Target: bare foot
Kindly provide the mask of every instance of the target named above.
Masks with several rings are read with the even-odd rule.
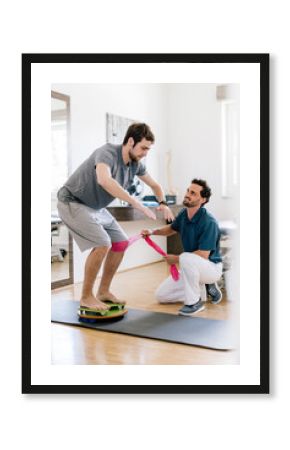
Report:
[[[89,296],[80,298],[82,299],[80,301],[80,306],[90,308],[101,310],[107,310],[109,309],[107,305],[103,303],[100,299],[95,297],[92,295]]]
[[[98,293],[97,295],[97,299],[102,302],[108,300],[114,303],[121,304],[125,304],[126,302],[122,300],[118,299],[110,292],[105,292],[107,293]]]

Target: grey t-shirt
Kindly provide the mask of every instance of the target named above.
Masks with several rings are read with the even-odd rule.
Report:
[[[105,207],[114,200],[114,197],[100,186],[97,181],[96,172],[95,168],[98,163],[104,163],[108,165],[111,171],[112,178],[118,182],[123,188],[127,190],[132,186],[135,174],[141,176],[146,174],[146,168],[144,163],[131,161],[128,165],[125,164],[122,157],[122,145],[115,145],[108,143],[94,151],[75,171],[69,178],[62,188],[58,192],[58,199],[66,203],[72,201],[82,203],[94,209],[100,209]]]

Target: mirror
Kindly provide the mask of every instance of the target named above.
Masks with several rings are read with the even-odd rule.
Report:
[[[73,283],[73,251],[72,240],[66,227],[62,222],[58,215],[57,206],[57,193],[59,189],[68,178],[68,161],[70,108],[70,97],[65,95],[51,90],[51,187],[51,287],[52,289]]]

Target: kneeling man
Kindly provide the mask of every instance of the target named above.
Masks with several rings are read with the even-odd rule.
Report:
[[[222,260],[219,249],[220,233],[217,221],[207,210],[204,206],[209,200],[212,191],[204,180],[197,179],[193,179],[184,197],[183,205],[185,206],[171,224],[165,226],[159,229],[151,230],[142,230],[142,236],[155,235],[170,236],[176,233],[180,233],[184,252],[180,255],[167,255],[165,259],[169,265],[178,263],[180,268],[181,276],[178,281],[174,281],[170,275],[158,288],[156,292],[156,297],[160,303],[166,303],[183,302],[184,306],[179,311],[179,315],[190,316],[196,314],[204,309],[204,300],[206,300],[206,290],[211,297],[211,301],[216,304],[220,302],[222,297],[220,291],[216,282],[219,280],[222,274]]]

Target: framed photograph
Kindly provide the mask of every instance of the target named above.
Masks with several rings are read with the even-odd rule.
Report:
[[[22,393],[168,394],[269,393],[269,54],[22,54],[22,389]]]

